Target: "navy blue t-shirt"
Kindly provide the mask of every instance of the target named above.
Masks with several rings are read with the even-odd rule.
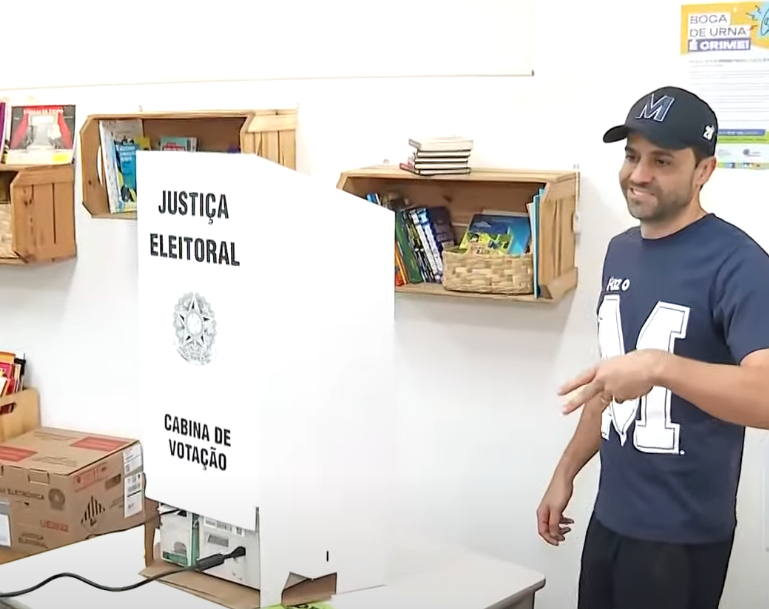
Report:
[[[604,359],[640,348],[668,349],[677,355],[713,364],[738,364],[748,353],[769,348],[769,255],[743,231],[711,214],[663,239],[644,239],[636,227],[611,240],[604,263],[602,291],[598,309],[599,343]],[[736,525],[736,499],[744,446],[744,428],[715,418],[667,390],[655,387],[644,399],[609,406],[602,417],[601,473],[595,513],[602,525],[622,535],[645,540],[681,543],[709,543],[729,539]]]

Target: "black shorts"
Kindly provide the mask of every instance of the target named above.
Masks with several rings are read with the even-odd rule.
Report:
[[[588,526],[583,550],[579,583],[578,609],[718,609],[724,586],[734,539],[712,544],[687,545],[644,541],[622,536],[604,527],[593,515]]]

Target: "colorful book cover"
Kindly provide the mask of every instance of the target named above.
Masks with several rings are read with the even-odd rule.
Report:
[[[534,196],[532,202],[527,205],[531,234],[531,243],[530,250],[532,254],[533,266],[533,294],[536,299],[540,294],[540,287],[538,283],[539,257],[539,240],[538,236],[539,218],[539,207],[541,198],[544,193],[544,189],[540,189],[537,195]]]
[[[118,211],[137,211],[137,198],[136,154],[137,150],[150,150],[149,139],[142,136],[130,139],[127,138],[114,144],[117,162],[117,175],[120,201]]]
[[[99,121],[100,140],[102,156],[101,160],[105,181],[105,186],[107,190],[110,213],[118,213],[126,211],[121,194],[123,183],[117,149],[118,143],[133,141],[144,139],[142,119],[120,119],[118,120],[103,120]]]
[[[6,162],[10,164],[66,164],[73,163],[76,126],[76,112],[75,105],[24,105],[11,108],[10,131],[10,139]]]
[[[497,254],[522,255],[528,251],[531,235],[531,225],[527,214],[509,215],[483,213],[474,215],[460,245],[460,249],[478,254]]]
[[[168,136],[160,138],[160,150],[165,151],[191,151],[193,152],[197,150],[197,138],[193,137],[174,137]]]

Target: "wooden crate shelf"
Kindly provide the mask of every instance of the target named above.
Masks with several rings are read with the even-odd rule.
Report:
[[[575,262],[575,244],[574,219],[577,205],[579,174],[573,171],[531,171],[499,169],[474,169],[469,175],[459,175],[424,177],[415,175],[390,165],[381,165],[346,171],[341,174],[337,188],[364,198],[370,193],[399,192],[415,205],[428,207],[444,205],[450,212],[457,242],[462,238],[474,214],[488,209],[526,213],[526,204],[544,187],[544,193],[540,201],[538,234],[539,244],[538,282],[540,287],[540,297],[457,292],[445,290],[440,284],[432,283],[408,284],[394,288],[399,293],[504,301],[553,303],[560,300],[577,286],[578,274]]]
[[[29,388],[0,398],[0,443],[32,431],[40,426],[40,397],[37,390]]]
[[[296,134],[297,112],[293,109],[270,110],[225,110],[170,112],[145,112],[130,114],[109,114],[91,115],[87,117],[80,131],[80,139],[83,204],[93,218],[136,219],[136,212],[110,213],[107,192],[100,161],[101,151],[99,124],[100,120],[122,120],[139,119],[143,121],[144,135],[149,137],[154,149],[160,137],[197,137],[197,150],[211,152],[226,152],[238,147],[242,153],[255,154],[292,169],[296,169]]]
[[[76,257],[74,186],[75,176],[74,165],[22,166],[0,164],[0,264],[21,265],[59,261]]]

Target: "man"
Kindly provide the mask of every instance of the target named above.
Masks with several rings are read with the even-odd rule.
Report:
[[[718,121],[712,109],[700,98],[681,88],[665,87],[642,97],[631,109],[624,124],[606,131],[604,142],[626,141],[625,158],[618,178],[630,212],[640,225],[612,238],[605,257],[598,313],[599,363],[561,388],[560,395],[567,396],[566,414],[582,409],[578,427],[558,464],[537,513],[539,534],[549,543],[559,545],[574,522],[564,516],[576,475],[600,449],[601,470],[598,494],[586,534],[579,583],[578,609],[717,609],[723,591],[736,525],[735,509],[746,427],[769,429],[769,256],[740,229],[701,209],[699,193],[714,172]]]

